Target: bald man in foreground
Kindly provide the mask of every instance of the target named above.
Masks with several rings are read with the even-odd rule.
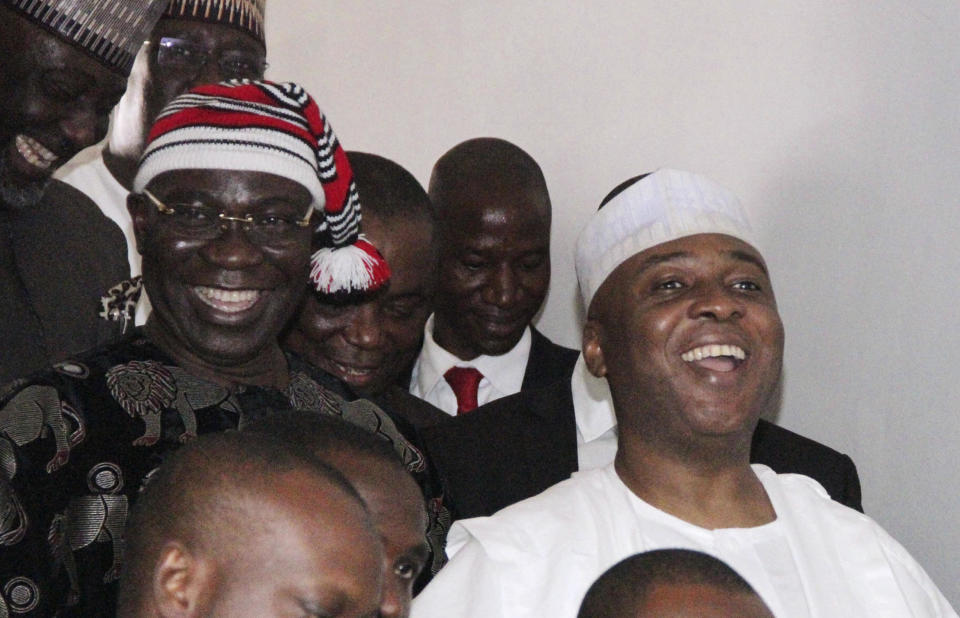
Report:
[[[375,615],[380,595],[383,548],[362,499],[341,474],[312,457],[309,452],[261,435],[234,432],[202,436],[172,456],[152,475],[131,516],[127,562],[119,587],[118,616],[143,617],[178,616],[312,616],[369,617]]]
[[[589,588],[576,618],[774,618],[769,609],[745,580],[725,563],[707,554],[684,549],[665,549],[645,552],[626,558],[609,569]]]
[[[704,177],[675,170],[661,170],[625,185],[588,223],[577,241],[577,273],[587,317],[582,340],[583,356],[591,373],[608,381],[617,418],[619,447],[613,464],[581,473],[493,516],[455,522],[447,539],[450,562],[415,601],[413,617],[574,617],[589,585],[606,569],[632,553],[672,547],[698,550],[722,559],[746,579],[776,616],[956,616],[949,604],[917,562],[872,519],[834,501],[814,479],[796,474],[778,474],[763,464],[750,464],[751,437],[761,415],[777,406],[785,337],[768,271],[736,196]]]
[[[251,423],[244,431],[265,435],[288,445],[309,449],[315,456],[344,474],[365,502],[384,546],[383,581],[378,618],[408,618],[414,583],[426,567],[430,553],[427,537],[428,520],[423,495],[414,478],[406,469],[390,443],[362,428],[335,417],[294,413],[278,413]]]

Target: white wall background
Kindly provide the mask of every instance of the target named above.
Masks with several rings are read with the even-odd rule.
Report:
[[[738,193],[760,228],[787,330],[786,387],[780,423],[850,454],[860,468],[866,509],[918,558],[954,605],[960,607],[960,299],[960,8],[957,0],[589,0],[439,0],[395,1],[271,0],[267,15],[272,78],[300,80],[316,95],[347,148],[373,151],[397,160],[426,184],[434,159],[460,140],[481,135],[501,136],[527,149],[543,166],[554,202],[553,285],[538,325],[561,343],[578,346],[578,318],[571,249],[578,230],[606,192],[626,177],[665,165],[703,172]]]

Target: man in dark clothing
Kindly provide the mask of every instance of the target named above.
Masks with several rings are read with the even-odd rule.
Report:
[[[425,327],[423,348],[414,366],[409,391],[451,415],[466,413],[490,401],[555,381],[562,376],[562,366],[576,358],[576,353],[555,345],[530,326],[541,306],[549,287],[551,205],[544,176],[534,159],[520,148],[502,139],[477,137],[455,146],[435,163],[428,190],[436,212],[439,249],[438,291],[434,314]]]
[[[106,134],[109,112],[122,95],[135,55],[166,4],[161,0],[138,1],[130,0],[43,1],[5,0],[0,3],[0,88],[5,93],[0,106],[0,315],[4,345],[0,347],[0,384],[43,364],[48,357],[46,334],[34,306],[41,294],[56,302],[57,296],[90,293],[92,312],[101,293],[100,280],[81,272],[67,282],[44,280],[45,261],[71,261],[78,251],[87,252],[87,241],[108,227],[109,221],[97,212],[76,212],[68,208],[49,217],[33,211],[53,171],[82,149],[100,140]],[[77,242],[64,246],[57,241],[64,230],[78,226],[90,231]],[[92,260],[105,260],[103,281],[109,288],[116,264],[93,248]],[[49,255],[38,255],[31,249],[44,241]]]
[[[294,409],[342,416],[394,442],[411,471],[424,468],[422,455],[401,436],[388,416],[368,401],[346,402],[310,377],[314,368],[281,351],[277,337],[299,303],[312,268],[315,289],[326,294],[371,290],[385,284],[383,260],[359,236],[359,204],[346,156],[312,98],[295,84],[252,83],[203,86],[173,101],[155,125],[129,200],[154,311],[146,326],[125,340],[60,363],[51,370],[11,383],[0,396],[0,473],[10,484],[0,497],[0,587],[5,605],[17,615],[48,616],[56,610],[84,616],[111,615],[116,582],[123,559],[123,525],[141,484],[171,450],[201,434],[235,429],[274,410]],[[325,233],[334,217],[344,225],[311,257],[312,218],[322,221],[316,233]],[[360,251],[374,272],[355,266]]]

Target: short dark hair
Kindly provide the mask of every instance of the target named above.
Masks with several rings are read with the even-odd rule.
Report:
[[[347,157],[352,169],[362,205],[363,212],[384,219],[399,217],[412,218],[432,227],[434,218],[430,199],[422,186],[410,172],[395,162],[379,155],[356,151],[347,151]]]
[[[272,493],[278,478],[290,472],[301,471],[315,476],[319,485],[325,483],[349,496],[366,508],[358,493],[342,474],[305,449],[288,445],[267,435],[230,431],[200,436],[168,457],[161,466],[148,474],[127,523],[125,561],[119,589],[118,610],[122,615],[137,608],[149,588],[154,563],[164,543],[174,538],[201,548],[237,546],[223,537],[256,525],[248,515],[249,505]]]
[[[650,175],[650,173],[644,173],[628,179],[619,184],[615,187],[604,197],[597,210],[601,209],[610,201],[625,190],[637,182]]]
[[[280,442],[301,449],[305,449],[322,459],[324,452],[344,450],[349,452],[368,456],[406,473],[407,469],[394,447],[388,440],[339,417],[318,414],[300,411],[282,411],[260,418],[244,427],[242,431],[262,434]]]
[[[623,616],[634,616],[637,608],[641,607],[651,590],[657,585],[670,584],[696,584],[712,586],[736,594],[756,595],[755,591],[746,580],[724,562],[705,553],[684,549],[662,549],[636,554],[623,560],[607,570],[597,579],[587,592],[579,610],[578,618],[611,618]]]

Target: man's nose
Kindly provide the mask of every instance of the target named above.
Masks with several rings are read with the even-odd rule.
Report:
[[[344,332],[347,342],[359,348],[372,349],[380,345],[382,337],[381,318],[374,302],[361,304],[353,314]]]
[[[202,254],[208,261],[229,270],[239,270],[258,265],[264,261],[264,255],[262,250],[256,243],[251,243],[242,227],[246,224],[242,221],[227,221],[222,223],[221,235],[210,241],[203,247]]]
[[[228,78],[224,76],[220,68],[219,62],[219,58],[212,54],[201,67],[200,67],[190,85],[189,88],[193,88],[201,85],[218,83]]]
[[[521,292],[519,288],[519,281],[513,270],[509,264],[502,264],[492,273],[483,289],[484,301],[490,304],[500,307],[508,307],[516,302],[517,298]]]
[[[706,284],[702,286],[690,308],[690,318],[697,319],[703,318],[723,321],[739,317],[743,317],[745,309],[743,301],[732,288],[722,283]]]
[[[385,577],[382,592],[382,597],[378,615],[383,618],[399,618],[405,614],[405,607],[403,586],[392,573],[392,569],[387,572],[387,577]]]

